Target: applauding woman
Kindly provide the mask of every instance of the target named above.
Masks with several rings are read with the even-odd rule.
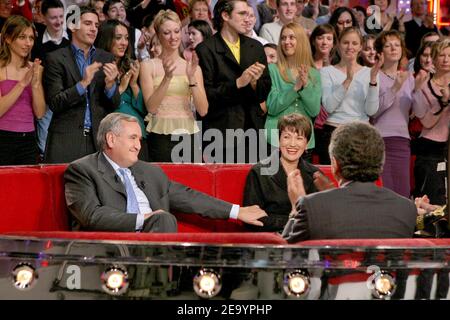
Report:
[[[446,149],[449,132],[450,112],[449,104],[450,96],[450,40],[444,39],[433,44],[431,53],[436,72],[432,76],[425,70],[420,70],[416,76],[416,81],[413,96],[413,100],[416,116],[421,121],[423,128],[421,135],[417,140],[417,156],[414,169],[415,179],[415,196],[423,195],[427,194],[432,204],[442,205],[446,203],[446,188],[445,184],[446,172]]]
[[[277,148],[278,144],[278,136],[276,132],[278,120],[281,116],[296,113],[306,116],[309,121],[319,113],[320,109],[321,86],[319,73],[315,68],[308,37],[302,27],[295,23],[289,23],[282,28],[278,48],[278,60],[276,64],[269,64],[269,70],[272,82],[272,87],[267,99],[267,118],[265,126],[269,143]],[[308,151],[315,147],[314,136],[312,133],[307,147]],[[307,156],[311,156],[311,152],[306,152]]]
[[[362,48],[362,36],[358,27],[351,27],[345,29],[340,33],[337,46],[340,58],[340,62],[335,65],[325,67],[320,70],[322,85],[322,104],[328,113],[328,117],[322,131],[322,136],[320,140],[320,158],[322,163],[329,164],[328,147],[330,140],[332,131],[341,124],[356,120],[365,121],[369,122],[369,117],[375,114],[379,107],[379,97],[378,72],[382,64],[380,60],[371,68],[361,66],[357,61],[360,52]]]
[[[181,40],[181,23],[176,13],[170,10],[161,10],[154,19],[154,27],[162,47],[162,54],[157,58],[145,61],[141,64],[140,81],[146,107],[149,113],[147,117],[148,123],[147,130],[148,134],[149,156],[149,161],[166,162],[201,162],[201,152],[199,143],[194,143],[200,130],[195,120],[194,111],[202,116],[206,115],[208,108],[208,103],[204,87],[202,74],[196,54],[192,54],[192,60],[186,61],[180,55],[179,51]],[[184,148],[173,148],[181,142]],[[196,111],[190,105],[191,99]]]
[[[409,198],[410,194],[410,172],[409,168],[411,152],[410,147],[410,138],[408,130],[409,115],[412,109],[412,94],[414,87],[414,78],[412,74],[406,71],[400,70],[400,62],[402,58],[406,56],[406,48],[402,36],[398,31],[393,30],[391,31],[383,31],[378,37],[375,42],[375,47],[381,59],[384,63],[379,76],[380,80],[380,105],[378,110],[371,118],[373,124],[379,131],[385,143],[385,162],[382,175],[383,185],[403,196]]]
[[[270,158],[263,160],[252,167],[247,177],[244,193],[244,197],[243,202],[245,206],[252,205],[257,205],[269,215],[260,219],[264,223],[263,227],[256,227],[248,225],[249,228],[255,231],[281,232],[288,220],[289,214],[293,209],[288,196],[287,183],[287,179],[288,175],[297,169],[301,172],[302,183],[304,195],[334,187],[333,183],[315,166],[302,159],[302,157],[312,133],[311,119],[299,114],[294,113],[280,117],[278,122],[279,142],[279,152],[273,152]]]
[[[108,20],[101,24],[95,45],[96,47],[112,53],[119,72],[119,93],[121,97],[120,107],[114,111],[119,112],[135,116],[138,120],[142,130],[143,144],[140,151],[139,158],[145,161],[148,159],[148,155],[146,141],[146,131],[144,121],[147,111],[144,105],[142,93],[138,84],[140,65],[138,61],[131,60],[131,55],[132,47],[129,38],[129,29],[126,24],[117,20]]]
[[[31,22],[21,16],[11,16],[6,21],[1,31],[0,50],[0,165],[20,165],[37,163],[38,157],[38,149],[36,140],[34,119],[43,117],[46,108],[42,83],[42,74],[43,68],[40,64],[41,60],[36,59],[32,64],[29,60],[35,37],[35,30]]]

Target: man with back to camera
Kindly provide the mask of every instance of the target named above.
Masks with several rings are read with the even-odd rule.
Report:
[[[75,217],[74,229],[106,231],[132,232],[136,231],[151,232],[177,232],[176,218],[168,211],[173,210],[189,213],[195,212],[207,217],[221,219],[235,218],[249,224],[262,225],[260,218],[267,214],[257,206],[241,207],[212,197],[175,182],[169,180],[160,168],[139,160],[138,156],[140,149],[141,130],[136,118],[125,114],[117,113],[111,113],[101,121],[97,136],[97,140],[100,151],[73,162],[69,166],[65,173],[65,192],[67,205],[71,214]]]
[[[300,197],[302,190],[301,176],[298,170],[293,171],[288,177],[288,191],[293,209],[290,219],[286,225],[282,234],[289,243],[310,239],[409,238],[413,237],[416,222],[417,210],[413,202],[385,188],[376,186],[374,182],[380,177],[384,162],[384,142],[378,131],[373,127],[366,123],[355,121],[340,126],[333,132],[329,148],[332,171],[339,184],[339,188],[316,193]]]

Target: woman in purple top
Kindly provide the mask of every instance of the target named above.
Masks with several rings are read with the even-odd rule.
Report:
[[[35,134],[34,118],[41,118],[45,112],[45,105],[44,94],[41,80],[43,68],[40,64],[40,60],[36,59],[33,63],[29,62],[30,53],[34,43],[35,35],[35,30],[31,22],[21,16],[11,16],[6,21],[1,31],[2,36],[0,42],[0,165],[12,165],[35,164],[38,159],[38,149]]]
[[[409,198],[410,194],[410,138],[408,128],[409,118],[412,108],[412,92],[414,88],[414,78],[412,74],[406,71],[399,70],[399,65],[401,60],[406,54],[405,44],[399,32],[394,30],[382,32],[375,41],[374,46],[384,63],[381,69],[380,76],[379,109],[371,119],[372,124],[378,129],[384,139],[385,147],[385,162],[382,175],[383,185],[401,195]]]

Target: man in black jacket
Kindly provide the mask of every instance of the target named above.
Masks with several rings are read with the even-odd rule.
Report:
[[[271,86],[271,80],[267,68],[267,62],[263,47],[258,41],[244,36],[249,15],[249,10],[246,1],[238,0],[219,0],[214,9],[214,28],[219,31],[212,37],[199,44],[196,48],[203,74],[205,88],[209,104],[208,114],[202,118],[203,131],[210,129],[218,129],[223,136],[223,150],[216,150],[216,156],[212,159],[207,157],[206,161],[219,162],[235,162],[237,154],[245,147],[246,155],[246,161],[253,157],[253,163],[258,157],[253,154],[248,154],[248,145],[241,136],[237,138],[237,142],[226,144],[226,129],[254,130],[263,129],[265,120],[264,111],[260,108],[260,103],[266,100]],[[223,158],[217,155],[217,151],[222,152]]]
[[[405,43],[407,48],[410,52],[410,58],[415,57],[418,49],[419,49],[421,40],[424,35],[429,32],[439,32],[433,22],[433,14],[427,14],[427,0],[411,0],[411,7],[412,19],[405,23]]]

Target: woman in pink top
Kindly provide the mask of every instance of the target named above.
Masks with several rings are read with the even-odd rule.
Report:
[[[414,196],[427,194],[431,203],[442,205],[446,203],[445,181],[446,173],[446,166],[445,162],[447,150],[447,143],[449,134],[450,114],[449,102],[450,90],[450,39],[444,39],[433,44],[432,49],[432,56],[436,72],[430,77],[428,73],[424,70],[420,70],[416,78],[415,89],[413,95],[414,106],[417,107],[416,115],[423,125],[423,129],[417,144],[417,156],[414,169],[415,179],[415,187]]]
[[[36,59],[33,63],[29,62],[30,53],[34,43],[35,30],[31,22],[21,16],[11,16],[6,21],[1,31],[2,36],[0,42],[0,165],[12,165],[35,164],[38,159],[38,149],[35,134],[34,118],[41,118],[44,114],[46,109],[41,78],[43,69],[40,64],[40,60]]]

